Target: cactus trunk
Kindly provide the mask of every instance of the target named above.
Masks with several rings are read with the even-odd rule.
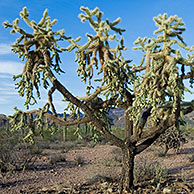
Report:
[[[134,149],[130,149],[133,147],[127,147],[127,146],[122,150],[123,156],[123,162],[122,171],[120,187],[120,193],[128,192],[133,188],[134,174],[133,176],[134,168],[134,160],[135,156],[132,150]]]

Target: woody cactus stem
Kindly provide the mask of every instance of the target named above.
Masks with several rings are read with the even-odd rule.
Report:
[[[133,185],[134,177],[133,173],[134,167],[134,160],[135,156],[134,149],[135,149],[134,145],[125,144],[123,148],[122,149],[123,159],[123,163],[121,179],[120,192],[121,194],[124,191],[128,191],[133,188],[134,184]],[[128,143],[130,143],[129,141]]]
[[[107,130],[102,121],[101,121],[94,116],[92,112],[87,105],[83,103],[80,101],[69,92],[58,80],[55,80],[51,79],[52,82],[53,80],[53,84],[54,86],[66,99],[82,109],[84,112],[91,120],[99,131],[105,138],[113,143],[118,146],[119,146],[120,148],[123,143],[121,140]]]

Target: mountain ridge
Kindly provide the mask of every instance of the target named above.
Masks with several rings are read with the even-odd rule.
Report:
[[[120,108],[115,108],[117,109],[112,109],[109,111],[109,115],[108,115],[113,121],[114,128],[115,127],[124,127],[125,123],[124,112],[124,110]],[[194,111],[191,111],[193,112],[187,114],[186,116],[185,114],[185,119],[187,123],[188,124],[194,126]],[[4,127],[8,125],[8,119],[6,115],[4,114],[0,114],[0,127]],[[59,117],[63,117],[63,113],[59,113],[58,115]],[[70,117],[70,114],[67,114],[67,117]],[[51,114],[53,114],[50,111],[48,112]],[[83,117],[83,114],[81,114],[81,117]]]

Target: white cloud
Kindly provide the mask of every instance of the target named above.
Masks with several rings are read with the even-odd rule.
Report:
[[[17,95],[19,94],[15,91],[6,91],[2,94],[5,95]]]
[[[9,91],[5,89],[6,90],[2,90],[0,87],[0,93],[1,97],[3,95],[17,95],[18,94],[17,91],[14,90],[10,91],[12,90]]]
[[[17,91],[16,91],[13,83],[0,82],[1,83],[0,86],[1,84],[0,91],[0,97],[7,95],[7,96],[16,95],[17,95]]]
[[[8,104],[9,102],[10,101],[6,98],[2,98],[1,96],[0,100],[0,104]]]
[[[24,64],[20,63],[21,62],[9,61],[0,61],[0,73],[8,73],[13,75],[17,75],[21,73],[22,73],[22,71]]]
[[[12,79],[12,75],[10,74],[8,74],[0,73],[0,79]]]
[[[11,52],[11,46],[8,44],[0,44],[0,55],[10,54]]]
[[[12,82],[12,77],[9,78],[11,79],[11,83],[3,82],[1,83],[6,87],[8,87],[12,89],[13,88],[15,88],[15,84],[13,82],[12,84],[13,80]]]
[[[0,91],[2,91],[6,90],[6,88],[0,88]]]

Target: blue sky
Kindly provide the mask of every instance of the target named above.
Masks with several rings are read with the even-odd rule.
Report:
[[[30,13],[30,18],[38,22],[42,15],[43,11],[47,8],[52,19],[58,19],[58,23],[54,26],[56,30],[65,29],[66,35],[75,38],[79,36],[85,36],[86,32],[92,32],[88,24],[86,23],[81,23],[78,15],[80,12],[80,6],[86,6],[91,9],[97,7],[104,12],[104,19],[108,18],[112,21],[120,16],[122,20],[119,26],[127,30],[124,34],[125,45],[128,49],[127,54],[128,59],[132,59],[134,63],[138,64],[141,55],[140,51],[133,51],[132,49],[134,41],[139,37],[153,37],[153,32],[156,28],[152,18],[160,14],[166,13],[169,15],[177,15],[182,18],[185,23],[186,30],[183,35],[185,41],[189,46],[194,45],[194,0],[112,0],[5,0],[7,1],[0,0],[0,23],[2,24],[5,20],[12,22],[15,18],[19,17],[19,13],[25,5]],[[13,107],[16,106],[20,109],[24,109],[24,98],[20,97],[15,89],[14,83],[11,76],[21,73],[23,65],[14,53],[11,53],[11,49],[9,45],[15,41],[16,35],[11,35],[8,29],[4,29],[0,24],[0,114],[10,114],[14,113]],[[84,89],[85,87],[76,76],[76,64],[74,64],[74,56],[73,53],[68,55],[64,53],[61,57],[62,61],[62,68],[66,73],[60,77],[60,81],[75,95],[84,95]],[[62,98],[60,94],[56,93],[54,102],[58,108],[58,112],[62,112],[65,105],[61,101]],[[42,90],[42,97],[38,104],[34,108],[41,107],[46,101],[46,93]],[[188,94],[185,96],[185,100],[191,100],[192,96]]]

